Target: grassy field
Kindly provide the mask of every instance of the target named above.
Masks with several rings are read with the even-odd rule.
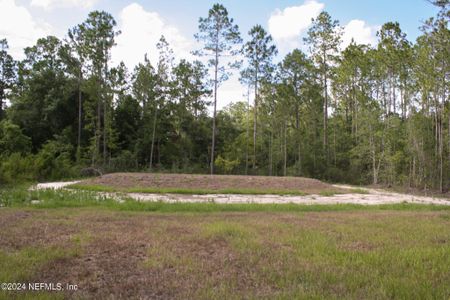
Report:
[[[212,203],[138,203],[134,201],[119,202],[89,192],[39,191],[28,192],[23,187],[1,191],[0,224],[0,282],[45,282],[77,285],[78,291],[22,292],[1,292],[0,297],[4,299],[103,298],[132,298],[235,299],[246,298],[289,299],[296,298],[449,299],[450,293],[450,207],[402,204],[388,206],[330,205],[305,206],[290,204],[268,205],[256,204],[223,205]]]

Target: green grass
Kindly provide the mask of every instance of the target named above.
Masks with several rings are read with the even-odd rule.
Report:
[[[365,189],[361,188],[353,188],[349,190],[349,193],[358,194],[369,194],[369,191]]]
[[[373,205],[368,206],[355,204],[344,204],[324,205],[320,204],[306,205],[290,203],[282,204],[260,204],[256,203],[232,204],[223,204],[210,202],[198,203],[184,203],[182,202],[170,203],[160,201],[156,202],[141,202],[131,199],[123,198],[122,203],[114,199],[91,191],[73,190],[44,190],[32,191],[22,188],[11,188],[13,189],[0,190],[0,206],[37,209],[60,208],[95,207],[101,209],[107,209],[121,211],[175,212],[197,212],[201,213],[214,212],[291,212],[324,211],[375,210],[450,210],[450,206],[414,204],[401,203],[397,204]]]
[[[318,194],[321,196],[328,197],[334,196],[336,193],[333,191],[322,191]]]
[[[294,195],[303,196],[308,194],[302,191],[296,190],[288,190],[266,189],[219,189],[215,190],[205,189],[197,189],[175,188],[148,188],[140,187],[126,188],[122,188],[100,185],[94,185],[75,184],[68,186],[69,189],[84,190],[88,191],[105,192],[139,193],[166,194],[186,194],[195,195],[218,194],[241,194],[248,195],[246,194],[259,195],[269,194],[278,195]]]
[[[81,248],[81,240],[77,237],[73,239],[74,247],[69,249],[53,246],[26,247],[16,251],[8,251],[0,250],[0,283],[21,283],[26,285],[34,279],[38,277],[40,268],[47,264],[57,260],[67,258],[79,256],[82,254]],[[58,292],[37,291],[29,291],[27,285],[25,290],[19,294],[17,292],[0,290],[0,299],[63,299],[63,295]]]
[[[307,214],[287,220],[267,219],[261,221],[256,219],[234,218],[232,222],[223,217],[220,221],[204,222],[199,226],[199,239],[207,239],[207,245],[225,241],[234,260],[222,265],[224,273],[239,272],[241,279],[246,281],[246,288],[242,289],[242,283],[233,276],[224,281],[217,278],[202,277],[205,287],[199,290],[197,298],[214,299],[247,298],[308,299],[447,299],[450,295],[448,265],[450,265],[449,223],[439,221],[439,217],[392,214],[384,217],[374,213],[370,219],[364,214],[324,215],[323,219],[309,218]]]
[[[353,189],[348,189],[344,191],[326,190],[320,192],[319,194],[320,196],[329,197],[333,196],[337,194],[369,194],[369,191],[365,189],[359,188],[351,188]]]
[[[48,248],[41,247],[37,248],[25,248],[19,251],[10,252],[0,251],[0,282],[22,282],[28,279],[35,274],[39,267],[48,262],[55,259],[61,258],[66,256],[66,253],[61,249],[52,247]]]
[[[449,233],[447,225],[435,217],[425,216],[391,215],[382,218],[375,213],[370,221],[363,215],[351,215],[334,215],[332,221],[313,219],[305,215],[289,221],[277,219],[267,219],[263,222],[261,216],[253,218],[248,216],[227,220],[227,215],[205,220],[195,217],[170,223],[186,226],[196,223],[194,232],[187,236],[178,236],[182,243],[198,245],[222,245],[219,257],[199,257],[195,250],[175,246],[174,240],[165,237],[164,231],[157,236],[158,246],[152,248],[145,266],[155,272],[173,271],[183,280],[189,279],[202,287],[188,294],[198,299],[272,298],[283,299],[311,298],[326,299],[359,299],[363,298],[390,299],[446,299],[450,294],[450,290],[446,284],[449,278],[448,267],[450,260],[449,245],[444,242]],[[218,268],[220,275],[208,273]]]
[[[239,224],[231,222],[215,222],[207,225],[203,229],[203,234],[206,238],[217,239],[231,240],[238,239],[240,240],[249,239],[250,237],[248,229]]]
[[[80,263],[97,263],[86,259],[98,259],[93,253],[108,253],[115,259],[128,260],[120,253],[133,253],[139,256],[136,274],[147,277],[148,283],[157,277],[157,283],[150,289],[163,298],[220,299],[410,299],[450,299],[450,271],[450,206],[403,204],[373,206],[351,205],[241,204],[139,202],[128,199],[121,203],[90,191],[55,191],[51,190],[29,191],[22,187],[0,190],[0,201],[5,207],[0,209],[0,218],[27,212],[26,217],[0,231],[0,237],[17,243],[14,248],[0,247],[0,282],[37,280],[41,268],[57,260],[68,259],[67,264],[59,267],[70,273],[71,257]],[[37,237],[31,244],[26,237],[30,228],[39,228],[44,224],[61,227],[61,241],[68,240],[66,247],[45,244]],[[133,275],[129,269],[123,276],[118,268],[114,274],[98,274],[98,278],[84,293],[103,288],[101,295],[118,296],[105,285],[116,284],[119,288]],[[0,299],[52,299],[62,296],[58,294],[0,294]],[[103,276],[115,278],[116,282],[102,282]],[[80,279],[88,286],[95,277]],[[98,272],[110,272],[115,268],[111,267]],[[146,287],[137,285],[136,290]]]
[[[105,192],[140,193],[163,194],[183,194],[196,195],[219,194],[231,194],[254,195],[282,195],[303,196],[310,195],[307,193],[302,191],[296,190],[262,189],[231,189],[233,188],[212,190],[210,189],[197,189],[175,188],[147,188],[141,187],[123,188],[101,185],[74,184],[66,187],[70,189],[100,192]],[[347,190],[325,190],[320,192],[319,195],[324,196],[332,196],[338,194],[354,193],[355,194],[369,194],[367,190],[360,188],[355,188]]]

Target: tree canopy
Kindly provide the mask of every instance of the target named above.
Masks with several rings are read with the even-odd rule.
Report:
[[[273,37],[260,25],[255,25],[248,33],[248,40],[243,41],[237,24],[223,5],[215,4],[199,22],[196,38],[202,45],[193,60],[176,58],[165,36],[158,43],[158,61],[150,62],[146,55],[134,69],[128,70],[124,63],[112,64],[110,57],[118,32],[113,16],[106,12],[93,10],[84,22],[71,28],[64,39],[51,36],[39,38],[35,45],[24,49],[25,58],[16,62],[10,54],[7,40],[0,39],[0,181],[53,179],[80,175],[83,168],[98,168],[106,172],[145,170],[167,172],[249,174],[279,176],[306,176],[337,182],[396,185],[444,191],[450,188],[450,58],[449,1],[433,0],[430,5],[438,6],[439,12],[421,25],[422,34],[414,42],[410,41],[398,22],[388,22],[379,29],[377,45],[363,45],[352,42],[343,50],[341,41],[342,29],[328,12],[322,12],[313,21],[301,49],[294,49],[284,57],[278,57]],[[234,102],[219,111],[217,105],[220,85],[234,73],[238,73],[242,82],[248,89],[248,99],[244,102]]]

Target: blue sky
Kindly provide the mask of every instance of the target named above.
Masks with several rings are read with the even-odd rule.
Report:
[[[123,60],[131,70],[134,65],[143,59],[144,53],[148,53],[151,60],[156,61],[156,52],[155,45],[161,34],[164,34],[173,48],[177,58],[191,58],[190,52],[200,46],[194,42],[193,35],[197,30],[197,24],[199,16],[206,16],[209,8],[218,1],[196,0],[146,0],[0,0],[0,38],[6,37],[10,44],[12,54],[17,58],[23,57],[22,48],[33,44],[38,37],[50,34],[63,38],[68,28],[82,22],[90,11],[95,9],[108,11],[114,16],[122,33],[117,40],[117,46],[111,56],[115,63]],[[225,5],[244,34],[255,24],[261,24],[272,34],[280,51],[278,59],[296,47],[304,48],[301,41],[307,30],[311,19],[323,10],[328,11],[334,19],[339,20],[344,29],[344,39],[343,48],[352,38],[361,43],[376,44],[376,32],[384,22],[398,21],[410,40],[414,41],[420,33],[419,27],[423,21],[436,14],[437,10],[425,0],[298,0],[279,0],[275,1],[261,0],[226,0],[219,2]],[[219,93],[219,108],[232,101],[243,100],[244,89],[239,85],[237,78],[233,77],[230,81],[223,85]]]
[[[340,20],[342,25],[353,19],[362,19],[373,25],[381,25],[386,22],[395,20],[399,22],[406,31],[414,38],[420,33],[418,29],[420,22],[435,14],[436,9],[425,0],[327,0],[323,1],[317,1],[325,4],[325,9],[331,14],[333,18]],[[196,30],[197,21],[199,16],[204,16],[208,10],[215,1],[199,0],[191,1],[179,0],[177,1],[136,1],[146,8],[160,12],[161,15],[171,22],[180,24],[180,28],[185,28],[187,34],[192,33]],[[219,2],[224,4],[243,30],[247,31],[256,23],[267,25],[267,21],[274,10],[289,7],[301,5],[305,1],[281,0],[274,1],[262,0],[243,0],[239,1],[233,0]]]

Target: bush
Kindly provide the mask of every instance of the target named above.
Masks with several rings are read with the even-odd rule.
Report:
[[[50,141],[44,145],[40,152],[36,156],[36,161],[35,161],[37,172],[37,180],[51,180],[65,178],[70,178],[78,176],[79,172],[75,168],[71,159],[72,146],[70,145],[61,143],[57,141]]]
[[[70,156],[72,147],[55,141],[51,141],[44,145],[44,146],[38,154],[22,154],[17,152],[9,155],[5,154],[0,157],[0,184],[15,184],[23,182],[46,180],[56,180],[64,178],[71,178],[79,176],[79,171],[76,166],[74,166]]]
[[[107,171],[111,172],[122,171],[134,171],[137,169],[136,156],[131,152],[127,150],[123,150],[118,156],[114,157],[110,160],[109,166]]]
[[[238,165],[239,167],[240,162],[238,159],[234,160],[231,160],[223,158],[220,154],[216,159],[215,161],[215,165],[223,172],[226,174],[230,174]]]
[[[9,155],[13,153],[18,153],[25,154],[30,152],[31,146],[31,139],[27,136],[23,134],[19,126],[16,125],[9,121],[5,120],[0,122],[0,153],[3,155]]]
[[[0,157],[1,158],[0,165],[0,183],[4,184],[9,183],[18,183],[26,181],[32,181],[36,180],[36,171],[35,156],[30,154],[28,155],[23,155],[19,153],[14,153],[8,156],[5,155]]]

